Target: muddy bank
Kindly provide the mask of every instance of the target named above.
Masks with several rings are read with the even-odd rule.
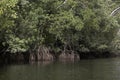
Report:
[[[85,52],[87,53],[81,52],[80,54],[80,58],[83,59],[90,59],[103,58],[109,58],[116,57],[120,57],[120,54],[116,53],[108,52],[109,51],[105,52]]]

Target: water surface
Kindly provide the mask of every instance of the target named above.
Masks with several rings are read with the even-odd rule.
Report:
[[[50,62],[46,62],[40,63],[42,62],[31,64],[14,64],[2,66],[0,68],[0,80],[120,80],[120,58],[112,58],[108,59],[102,59],[86,60],[82,60],[78,62],[54,62],[48,63]]]

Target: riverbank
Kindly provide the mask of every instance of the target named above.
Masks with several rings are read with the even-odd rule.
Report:
[[[6,63],[19,62],[23,62],[27,63],[31,62],[46,61],[78,61],[84,59],[91,59],[104,58],[119,57],[120,55],[114,53],[106,52],[101,53],[99,52],[88,52],[84,53],[86,52],[82,53],[83,52],[79,53],[75,53],[74,51],[66,51],[66,52],[64,51],[58,54],[53,53],[48,51],[46,53],[43,51],[44,52],[34,53],[27,53],[29,52],[23,53],[16,53],[18,54],[7,53],[0,55],[0,63]]]

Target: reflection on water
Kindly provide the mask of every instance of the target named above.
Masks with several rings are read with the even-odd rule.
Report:
[[[23,64],[17,65],[19,64],[13,65],[9,65],[0,67],[0,80],[120,80],[120,59],[118,58],[113,58],[111,59],[103,59],[87,60],[82,60],[78,62],[72,63],[74,62],[43,62],[28,64]]]

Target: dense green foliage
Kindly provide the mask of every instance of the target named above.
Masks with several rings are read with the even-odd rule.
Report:
[[[0,37],[0,45],[1,55],[3,52],[16,53],[20,53],[30,51],[35,51],[37,50],[39,46],[45,46],[51,49],[52,52],[58,53],[61,51],[70,50],[75,51],[76,53],[83,54],[80,52],[102,52],[111,51],[111,43],[116,41],[113,41],[117,33],[118,32],[116,32],[119,26],[119,19],[115,17],[110,17],[110,15],[111,11],[115,9],[119,4],[117,1],[109,0],[57,0],[3,0],[1,1],[0,2]]]

